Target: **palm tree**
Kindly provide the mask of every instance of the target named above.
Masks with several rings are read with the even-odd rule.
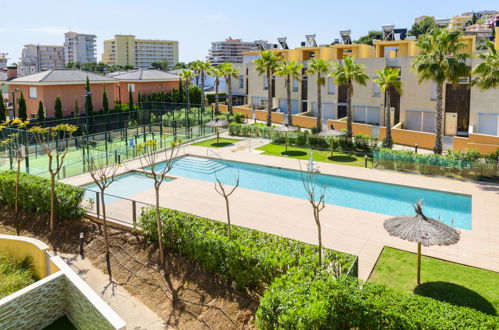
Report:
[[[289,62],[281,62],[277,69],[276,74],[285,78],[285,85],[287,89],[287,97],[288,119],[288,125],[292,126],[292,119],[291,98],[291,91],[292,85],[294,80],[301,80],[301,74],[303,66],[302,64],[299,64],[295,61],[291,61]]]
[[[281,60],[282,59],[273,52],[269,50],[264,51],[260,51],[259,58],[253,61],[256,65],[255,71],[261,76],[261,75],[265,74],[267,78],[268,92],[268,107],[267,122],[267,126],[271,126],[271,120],[272,98],[272,78],[278,67],[278,65]]]
[[[462,51],[467,43],[460,41],[461,32],[451,32],[446,29],[434,29],[431,33],[420,36],[416,44],[419,49],[419,54],[414,60],[410,68],[417,73],[420,83],[425,80],[431,80],[436,84],[437,90],[437,98],[435,124],[435,140],[434,153],[442,154],[442,130],[443,104],[443,94],[444,84],[446,81],[455,84],[459,83],[459,78],[470,75],[470,69],[464,61],[470,56]]]
[[[499,88],[499,51],[495,48],[493,43],[487,40],[486,41],[486,45],[489,49],[487,53],[477,55],[483,62],[477,65],[473,70],[473,74],[477,76],[472,83],[480,87],[480,89],[484,90],[492,88]]]
[[[355,63],[354,57],[348,57],[343,60],[343,63],[333,63],[333,71],[330,75],[334,78],[335,84],[340,85],[346,85],[347,89],[347,130],[346,134],[348,138],[352,137],[352,97],[354,89],[353,82],[357,83],[361,85],[365,86],[369,77],[365,73],[365,66],[360,64]]]
[[[196,60],[190,63],[189,62],[188,69],[191,69],[189,70],[193,71],[194,75],[193,77],[195,77],[196,81],[196,86],[200,87],[199,86],[199,63],[201,62],[200,60]]]
[[[223,73],[220,65],[212,67],[209,70],[209,75],[215,77],[215,114],[219,115],[219,93],[220,77],[223,77],[224,75]]]
[[[228,97],[227,101],[228,109],[229,114],[232,115],[233,114],[232,103],[232,89],[231,82],[232,78],[237,78],[239,73],[239,68],[235,67],[232,63],[225,63],[220,66],[220,70],[222,71],[224,77],[225,77],[227,89],[228,91]]]
[[[322,112],[321,105],[322,107],[321,96],[321,92],[322,88],[321,87],[325,85],[325,81],[331,66],[331,62],[321,59],[317,59],[313,58],[307,70],[307,74],[316,75],[317,93],[317,123],[316,125],[318,132],[322,132]]]
[[[182,71],[180,74],[181,79],[185,80],[186,91],[186,95],[187,109],[190,110],[190,106],[189,87],[190,83],[194,77],[194,72],[188,69],[182,69]]]
[[[205,79],[207,72],[211,69],[211,65],[209,61],[199,61],[197,65],[198,72],[201,79],[201,103],[204,110],[205,101],[204,86]]]
[[[391,93],[392,89],[396,89],[397,93],[402,94],[402,83],[399,78],[400,68],[395,68],[385,67],[383,71],[380,70],[376,71],[378,75],[374,82],[378,83],[381,91],[385,93],[385,124],[386,130],[385,147],[390,148],[392,147],[391,128],[390,107]]]

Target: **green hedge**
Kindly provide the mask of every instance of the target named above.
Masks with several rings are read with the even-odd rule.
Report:
[[[334,278],[325,273],[315,275],[307,270],[295,268],[273,282],[260,301],[260,306],[257,312],[257,326],[261,329],[414,329],[496,329],[499,325],[497,317],[490,316],[466,307],[455,306],[445,302],[441,302],[434,299],[396,291],[379,284],[368,282],[363,282],[351,277],[344,277]]]
[[[335,151],[348,151],[371,152],[379,148],[381,141],[376,138],[371,138],[365,135],[358,135],[350,140],[344,136],[329,138],[331,137],[322,137],[311,133],[307,130],[288,133],[288,144],[294,146],[309,148],[316,148],[331,149],[331,141]],[[232,123],[228,127],[230,136],[244,136],[261,137],[271,139],[272,143],[285,144],[285,133],[275,131],[273,127],[267,127],[262,124],[252,125]]]
[[[28,212],[46,213],[50,212],[50,180],[33,175],[21,173],[20,178],[20,208]],[[84,214],[84,209],[80,206],[84,195],[84,189],[61,183],[56,183],[56,206],[55,211],[56,215],[69,219],[80,219]],[[16,171],[2,171],[0,174],[0,202],[10,205],[15,205],[15,193]]]
[[[232,241],[227,238],[227,224],[221,222],[195,216],[191,214],[169,209],[162,209],[161,214],[164,225],[164,233],[163,240],[168,247],[184,255],[207,271],[219,274],[224,278],[235,283],[238,288],[260,288],[271,283],[275,278],[285,273],[290,267],[299,266],[309,269],[315,269],[317,262],[317,247],[294,240],[254,230],[236,226],[232,226]],[[337,273],[346,273],[354,261],[354,256],[332,250],[326,249],[324,261],[337,269]],[[147,209],[142,213],[139,223],[144,232],[145,236],[152,240],[157,240],[155,213],[153,209]]]
[[[215,94],[206,94],[206,97],[208,104],[212,104],[215,103]],[[226,99],[226,94],[224,93],[219,93],[219,102],[224,102]]]
[[[410,150],[400,150],[382,149],[373,153],[373,161],[375,167],[402,171],[411,171],[425,174],[476,179],[499,182],[499,168],[498,163],[499,151],[485,155],[473,150],[464,152],[458,151],[457,152],[449,151],[443,155],[435,154],[416,154]]]

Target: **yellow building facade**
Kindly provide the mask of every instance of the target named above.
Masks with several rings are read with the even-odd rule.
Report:
[[[114,39],[104,41],[104,52],[102,56],[102,61],[109,65],[119,65],[123,66],[128,65],[141,68],[149,68],[153,62],[168,62],[171,67],[179,61],[179,46],[178,41],[153,39],[138,39],[133,35],[115,35]]]

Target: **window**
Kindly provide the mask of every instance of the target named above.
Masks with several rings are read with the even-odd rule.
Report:
[[[264,90],[268,90],[269,86],[268,85],[268,81],[266,77],[263,77],[263,88]]]
[[[30,87],[29,90],[29,97],[32,98],[37,98],[37,88],[35,87]]]
[[[130,83],[129,85],[128,83],[128,90],[132,92],[135,92],[135,85],[134,83]]]
[[[239,87],[240,89],[244,88],[244,77],[243,75],[239,75]]]
[[[380,89],[379,84],[373,81],[373,97],[380,97],[381,93]],[[376,79],[379,77],[375,77],[372,79]]]
[[[332,77],[329,77],[328,80],[328,94],[335,94],[335,87],[334,82]]]
[[[299,86],[299,81],[296,79],[294,79],[293,82],[293,92],[298,92]]]

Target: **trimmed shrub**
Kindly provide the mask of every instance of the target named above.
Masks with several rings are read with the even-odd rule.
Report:
[[[20,208],[28,212],[42,213],[46,213],[50,212],[50,180],[33,175],[22,173],[20,175],[20,189],[19,193],[20,199],[19,203]],[[80,206],[84,195],[84,189],[61,183],[56,183],[55,192],[56,196],[55,215],[69,219],[81,219],[86,211]],[[15,205],[15,195],[16,171],[2,171],[0,174],[0,202],[6,204],[11,205]]]
[[[396,291],[379,284],[360,281],[352,277],[343,276],[336,278],[325,272],[317,275],[305,269],[293,268],[286,274],[275,280],[260,301],[260,306],[257,312],[257,326],[261,329],[471,329],[496,329],[499,325],[497,317],[490,316],[472,309],[453,305],[430,298]]]
[[[311,270],[315,270],[317,263],[317,247],[294,240],[242,227],[232,225],[232,240],[227,237],[227,224],[221,222],[195,216],[191,214],[169,209],[161,209],[161,215],[163,222],[163,240],[166,246],[182,254],[205,270],[211,272],[216,273],[227,280],[233,281],[237,288],[260,288],[271,283],[277,277],[285,273],[290,267],[299,266]],[[329,265],[338,275],[347,271],[354,260],[354,256],[336,251],[325,249],[324,263]],[[139,224],[147,238],[153,241],[157,240],[156,222],[154,209],[147,209],[142,213]]]

